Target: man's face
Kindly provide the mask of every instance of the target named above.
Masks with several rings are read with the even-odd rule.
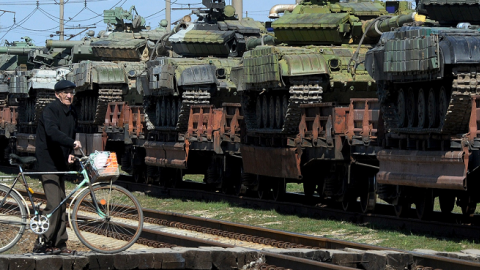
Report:
[[[75,90],[73,89],[64,89],[64,90],[56,92],[55,93],[56,97],[65,105],[69,106],[72,104],[75,93]]]

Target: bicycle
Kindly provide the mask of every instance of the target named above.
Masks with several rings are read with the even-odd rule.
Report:
[[[19,174],[15,177],[12,185],[0,184],[0,253],[4,252],[15,246],[22,237],[28,224],[36,235],[41,235],[49,229],[49,217],[70,199],[73,195],[77,193],[70,205],[75,202],[71,213],[67,213],[70,225],[81,242],[93,251],[110,254],[124,251],[133,245],[139,237],[143,228],[143,212],[139,202],[128,190],[112,183],[118,178],[118,167],[115,153],[105,152],[92,153],[87,158],[82,152],[83,158],[77,158],[81,167],[81,171],[49,172],[24,172],[24,166],[37,162],[35,157],[22,157],[10,153],[10,164],[18,166]],[[70,174],[83,175],[83,179],[50,214],[41,214],[40,207],[41,203],[36,205],[33,199],[33,191],[28,185],[24,175],[41,175],[44,174]],[[106,172],[108,167],[98,167],[96,161],[98,161],[99,153],[108,154],[110,158],[104,163],[116,165],[116,171]],[[32,216],[26,201],[15,188],[16,182],[23,182],[33,209]],[[104,237],[109,237],[106,242]]]

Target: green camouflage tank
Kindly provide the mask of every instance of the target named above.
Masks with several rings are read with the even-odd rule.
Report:
[[[134,5],[128,10],[124,10],[120,7],[104,11],[104,21],[110,28],[106,31],[99,32],[99,38],[89,45],[93,55],[99,60],[93,61],[81,61],[74,64],[71,72],[67,77],[77,85],[76,91],[75,104],[79,110],[79,122],[81,130],[88,133],[98,132],[99,125],[103,125],[108,103],[113,102],[125,102],[130,105],[142,105],[142,93],[136,89],[136,77],[145,70],[145,62],[155,55],[159,55],[165,52],[155,49],[161,47],[160,41],[168,35],[168,31],[163,26],[153,30],[145,26],[145,20],[137,14]]]
[[[203,0],[206,9],[201,9],[194,12],[200,18],[192,23],[190,16],[185,16],[177,25],[168,40],[173,52],[171,57],[161,57],[148,62],[147,73],[138,79],[145,95],[144,106],[149,133],[148,140],[145,144],[146,156],[145,160],[148,167],[148,179],[158,179],[167,182],[173,179],[181,180],[179,171],[188,169],[189,173],[205,174],[205,182],[217,187],[221,186],[224,165],[218,165],[224,162],[235,164],[228,168],[240,169],[240,159],[231,157],[239,154],[238,130],[225,142],[223,135],[213,135],[211,131],[202,132],[202,125],[209,127],[214,122],[219,125],[223,115],[227,122],[231,123],[232,115],[240,110],[240,98],[237,94],[236,85],[230,80],[231,69],[240,65],[242,55],[249,49],[260,44],[273,44],[273,40],[262,23],[246,18],[240,20],[236,18],[234,7],[225,4],[225,1]],[[188,164],[188,156],[198,157],[195,162]],[[217,130],[223,133],[223,127]]]
[[[373,170],[367,173],[366,167],[351,166],[351,157],[358,157],[353,154],[358,148],[360,163],[375,167],[376,140],[371,138],[367,132],[362,136],[352,130],[368,125],[361,122],[347,123],[343,120],[354,104],[361,104],[375,124],[378,117],[376,106],[376,83],[366,70],[364,63],[365,54],[378,40],[382,32],[419,19],[408,1],[337,1],[309,0],[290,5],[276,5],[271,9],[270,18],[275,19],[270,25],[274,32],[276,45],[262,45],[244,53],[242,65],[232,70],[232,77],[242,98],[242,106],[246,131],[241,149],[243,163],[244,183],[251,190],[257,190],[260,197],[272,195],[278,200],[285,192],[285,182],[304,183],[305,194],[312,195],[316,189],[320,197],[345,202],[345,206],[359,194],[368,194],[367,175],[374,175]],[[350,167],[366,177],[357,180],[362,188],[356,189],[344,181],[350,173]],[[347,195],[347,190],[354,190],[351,197]],[[319,170],[325,172],[319,176]],[[369,130],[378,128],[370,126]]]
[[[401,216],[406,215],[412,203],[415,203],[418,217],[425,218],[434,210],[431,201],[438,196],[442,213],[450,213],[456,204],[461,207],[463,214],[472,216],[480,199],[477,192],[479,186],[477,172],[480,165],[478,154],[480,143],[478,136],[478,105],[480,61],[478,50],[480,46],[480,1],[476,0],[441,1],[433,0],[418,0],[417,5],[417,13],[428,16],[425,23],[397,28],[383,34],[374,48],[366,54],[365,65],[369,73],[377,82],[378,87],[377,91],[387,132],[384,149],[376,155],[381,165],[376,179],[379,185],[379,197],[395,205],[396,215]]]

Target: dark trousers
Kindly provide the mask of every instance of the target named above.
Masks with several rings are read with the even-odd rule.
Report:
[[[63,204],[60,208],[56,210],[54,214],[49,218],[50,223],[50,227],[44,235],[46,244],[50,242],[52,246],[59,248],[66,247],[66,241],[68,240],[68,236],[66,230],[67,217],[66,210],[66,204]],[[65,192],[65,183],[63,177],[58,175],[42,175],[42,183],[47,200],[47,204],[43,211],[43,214],[48,214],[52,212],[60,203],[66,197]]]

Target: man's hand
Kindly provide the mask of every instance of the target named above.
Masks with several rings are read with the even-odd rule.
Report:
[[[75,160],[75,156],[70,154],[68,157],[68,162],[69,164],[73,164]]]
[[[74,144],[74,149],[76,150],[80,148],[82,148],[80,141],[75,141]]]

